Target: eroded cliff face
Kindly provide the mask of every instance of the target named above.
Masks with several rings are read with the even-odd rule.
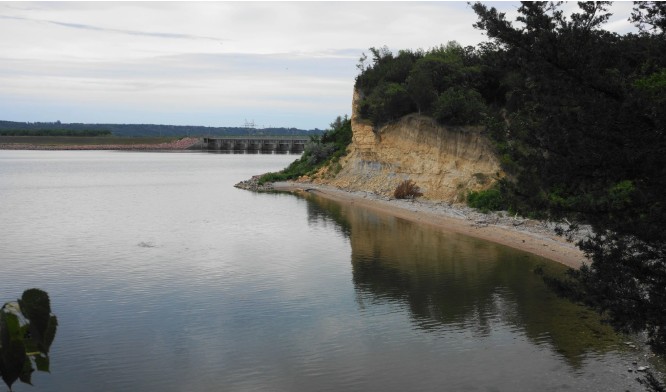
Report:
[[[462,202],[468,191],[485,189],[491,186],[502,174],[498,160],[488,139],[480,133],[480,129],[465,127],[442,127],[429,117],[417,115],[409,115],[395,123],[387,125],[375,132],[368,122],[359,118],[357,107],[358,96],[355,92],[352,113],[352,123],[353,139],[346,156],[320,173],[315,182],[322,182],[352,191],[370,191],[391,197],[397,185],[404,180],[411,179],[418,185],[426,198],[451,202]]]

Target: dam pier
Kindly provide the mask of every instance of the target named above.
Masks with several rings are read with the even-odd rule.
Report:
[[[222,151],[238,153],[303,153],[305,145],[310,139],[306,136],[229,136],[225,137],[203,137],[200,148],[215,151]]]

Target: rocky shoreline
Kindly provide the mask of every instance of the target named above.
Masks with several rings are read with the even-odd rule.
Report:
[[[259,179],[262,175],[257,175],[252,177],[248,180],[242,181],[234,185],[234,187],[241,189],[250,191],[259,192],[271,191],[275,190],[273,183],[269,182],[259,186]]]

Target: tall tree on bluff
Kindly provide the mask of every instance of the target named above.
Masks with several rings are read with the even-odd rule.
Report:
[[[556,2],[522,2],[516,26],[495,9],[478,2],[472,6],[478,17],[475,27],[483,30],[505,54],[504,63],[512,72],[508,110],[500,121],[494,121],[493,132],[507,159],[513,163],[513,181],[505,183],[503,188],[515,209],[525,212],[543,211],[554,217],[573,216],[591,223],[597,234],[579,245],[591,259],[591,264],[577,271],[570,271],[571,280],[563,283],[576,298],[605,312],[616,326],[626,330],[647,330],[656,349],[666,349],[666,181],[666,147],[664,98],[666,94],[666,42],[663,38],[663,3],[642,3],[635,6],[634,21],[657,27],[639,35],[620,36],[600,29],[609,17],[608,2],[579,2],[579,11],[567,17]]]

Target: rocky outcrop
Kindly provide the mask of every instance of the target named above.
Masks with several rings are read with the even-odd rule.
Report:
[[[337,163],[320,172],[315,182],[330,184],[346,190],[357,191],[361,190],[391,196],[397,185],[404,180],[411,179],[421,188],[425,198],[460,203],[469,191],[487,189],[503,175],[498,160],[490,142],[481,132],[481,128],[467,127],[447,127],[439,125],[431,118],[414,114],[406,116],[375,131],[372,125],[359,117],[357,107],[358,95],[355,93],[352,114],[353,141],[348,149],[348,154]]]

